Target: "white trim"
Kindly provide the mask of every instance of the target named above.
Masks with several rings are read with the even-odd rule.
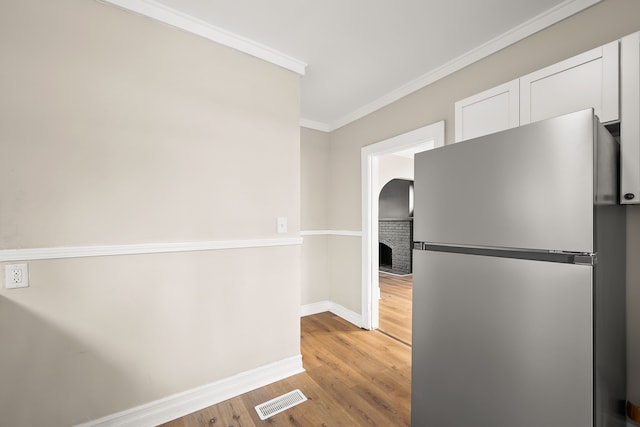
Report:
[[[378,268],[378,203],[378,156],[384,155],[414,147],[422,146],[425,150],[444,146],[445,140],[445,122],[441,121],[364,147],[361,152],[362,215],[362,327],[366,329],[377,329],[379,324],[379,311],[378,303],[379,297]]]
[[[601,46],[603,50],[602,57],[603,55],[602,98],[602,115],[599,119],[603,122],[614,121],[620,119],[620,71],[620,42],[617,40]]]
[[[324,235],[341,236],[345,236],[362,237],[362,231],[340,230],[306,230],[304,231],[300,231],[300,236],[311,236]]]
[[[210,24],[206,22],[152,0],[101,0],[122,8],[170,25],[239,51],[253,56],[292,71],[300,75],[304,75],[307,64],[301,61],[269,47]]]
[[[361,107],[341,118],[326,125],[330,132],[350,123],[366,116],[388,105],[453,73],[521,40],[602,1],[603,0],[568,0],[520,25],[435,69],[392,91],[372,102]]]
[[[300,315],[303,317],[320,313],[327,312],[327,311],[332,313],[360,328],[363,328],[362,316],[354,311],[348,309],[343,306],[332,301],[321,301],[318,302],[301,306]]]
[[[378,170],[379,156],[375,154],[376,143],[370,146],[363,147],[361,151],[362,219],[363,236],[361,242],[362,282],[361,286],[362,312],[363,328],[373,330],[379,328],[379,306],[375,302],[379,297],[379,280],[374,271],[379,269],[378,260],[379,255],[377,246],[378,238],[378,227],[376,223],[378,218]],[[384,141],[380,143],[387,147]]]
[[[328,124],[316,121],[303,118],[301,118],[299,123],[301,127],[303,127],[328,133],[329,132],[333,130]]]
[[[304,372],[301,355],[298,355],[232,376],[216,382],[180,393],[92,421],[78,425],[77,427],[136,427],[155,426],[175,419],[275,382],[299,373]]]
[[[343,306],[336,303],[332,303],[332,305],[329,311],[334,314],[351,323],[359,328],[363,328],[363,320],[361,315],[353,311],[348,309]]]
[[[381,155],[390,154],[407,149],[423,146],[424,150],[444,146],[444,139],[439,137],[444,135],[445,121],[440,121],[384,140],[366,146],[361,149],[362,154],[371,155]]]
[[[361,107],[332,123],[324,123],[317,121],[303,118],[299,121],[301,126],[326,132],[330,132],[361,118],[465,67],[529,36],[602,1],[603,0],[567,0],[503,34],[394,90],[374,101]],[[215,26],[152,0],[101,0],[103,1],[181,29],[261,59],[302,75],[305,75],[306,63],[267,46]]]
[[[232,249],[298,245],[302,244],[302,237],[289,238],[216,241],[188,242],[158,243],[115,245],[41,248],[21,249],[8,249],[0,250],[0,262],[71,258],[104,256],[183,252]]]
[[[322,301],[318,302],[304,305],[301,306],[300,312],[300,316],[303,317],[325,312],[330,311],[333,304],[331,301]]]

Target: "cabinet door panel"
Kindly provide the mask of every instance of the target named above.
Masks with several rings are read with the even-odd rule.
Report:
[[[640,204],[640,198],[640,33],[636,33],[623,38],[621,44],[621,124],[620,133],[621,155],[621,204]]]
[[[619,85],[618,68],[619,53],[617,41],[576,56],[525,76],[520,79],[520,125],[525,124],[592,107],[602,122],[619,121],[618,94]]]
[[[455,141],[458,142],[508,129],[519,125],[518,80],[510,82],[493,88],[459,101],[455,103]]]

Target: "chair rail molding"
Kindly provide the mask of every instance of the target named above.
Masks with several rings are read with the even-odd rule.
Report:
[[[257,239],[186,242],[154,243],[116,245],[59,247],[16,249],[8,249],[0,250],[0,262],[24,261],[37,260],[71,258],[106,256],[182,252],[216,250],[298,245],[302,244],[302,237]]]

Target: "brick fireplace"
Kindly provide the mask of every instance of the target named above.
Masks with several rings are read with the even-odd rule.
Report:
[[[379,220],[379,254],[380,270],[397,274],[412,274],[412,251],[413,229],[413,219],[386,219],[384,220]]]
[[[379,270],[398,274],[412,274],[413,210],[413,181],[400,179],[393,179],[381,189],[379,201],[379,226],[378,230],[379,250]]]

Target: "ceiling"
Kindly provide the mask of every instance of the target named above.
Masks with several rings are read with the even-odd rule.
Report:
[[[287,67],[303,75],[301,82],[301,109],[302,125],[325,131],[330,131],[372,112],[450,73],[600,1],[594,0],[320,0],[106,0],[118,5],[200,34],[239,49]],[[234,38],[241,43],[234,47]]]

